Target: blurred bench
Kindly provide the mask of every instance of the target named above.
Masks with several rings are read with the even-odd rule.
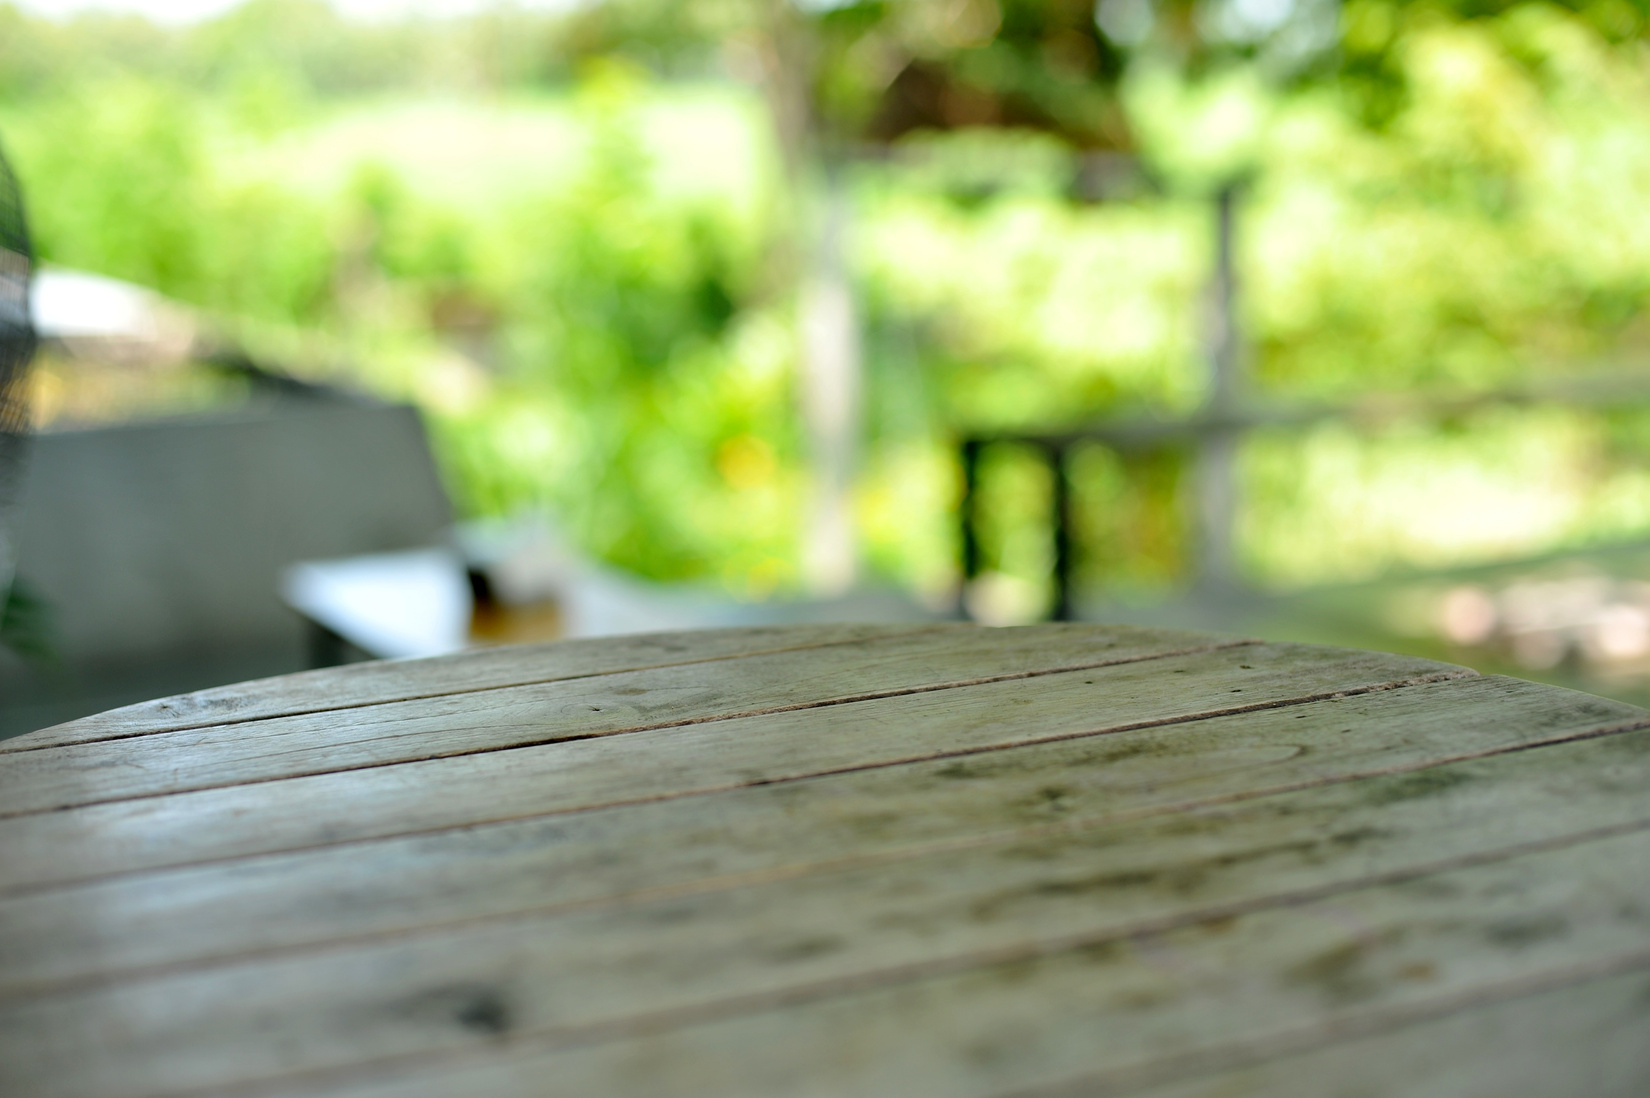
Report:
[[[41,434],[35,441],[27,476],[19,545],[19,576],[47,606],[58,662],[36,667],[0,654],[0,734],[11,734],[140,698],[302,668],[308,660],[304,623],[277,596],[282,569],[301,560],[383,552],[435,544],[451,523],[451,514],[416,410],[323,389],[284,392],[243,413]]]

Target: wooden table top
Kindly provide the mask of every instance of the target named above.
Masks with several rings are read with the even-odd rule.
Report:
[[[541,1095],[1236,1096],[1634,1096],[1650,1095],[1650,713],[1612,701],[1413,658],[1154,630],[1070,625],[992,631],[964,626],[771,628],[568,642],[316,671],[147,703],[0,743],[0,1094],[15,1098],[254,1094],[299,1098],[536,1098]]]

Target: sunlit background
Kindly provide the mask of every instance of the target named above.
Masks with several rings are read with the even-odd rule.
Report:
[[[41,435],[260,414],[273,377],[417,406],[474,573],[478,542],[551,545],[564,571],[624,588],[629,627],[843,615],[1026,621],[1054,615],[1159,622],[1416,652],[1644,701],[1650,678],[1650,5],[1298,0],[797,0],[592,0],[584,2],[0,2],[0,139],[25,189],[36,243],[66,318],[33,373],[32,412]],[[177,670],[102,688],[53,647],[53,599],[30,581],[26,539],[10,629],[14,681],[53,681],[16,705],[11,727],[204,682]],[[141,313],[143,347],[71,337],[86,300]],[[306,657],[286,650],[236,673],[286,672]],[[229,345],[253,371],[204,362]]]

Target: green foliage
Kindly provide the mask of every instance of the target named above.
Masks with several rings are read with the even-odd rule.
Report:
[[[1650,449],[1619,446],[1623,438],[1642,437],[1650,418],[1644,408],[1624,409],[1611,416],[1552,407],[1485,411],[1443,425],[1411,417],[1371,431],[1330,424],[1299,434],[1268,433],[1254,439],[1243,458],[1248,499],[1241,534],[1251,573],[1271,586],[1288,587],[1375,577],[1395,564],[1416,568],[1456,566],[1641,535],[1650,525]]]
[[[308,94],[328,97],[438,88],[478,90],[539,86],[566,77],[565,53],[568,19],[506,6],[463,19],[398,22],[359,22],[343,19],[323,0],[249,0],[217,18],[181,28],[162,28],[137,17],[90,12],[60,22],[28,17],[0,2],[0,95],[30,95],[66,91],[115,73],[216,94],[235,93],[249,80],[274,80]]]
[[[866,131],[886,139],[926,126],[1005,125],[1045,129],[1083,146],[1127,145],[1127,128],[1108,89],[1122,71],[1122,53],[1096,28],[1092,4],[1062,0],[959,0],[947,3],[887,3],[877,0],[864,0],[826,10],[811,29],[817,43],[813,99],[824,124],[840,140],[853,141]]]
[[[1081,554],[1076,563],[1079,584],[1117,594],[1159,593],[1183,584],[1193,550],[1187,514],[1191,471],[1187,453],[1167,448],[1123,455],[1099,446],[1080,447],[1071,455],[1068,475],[1072,481],[1076,522],[1072,537]]]
[[[781,460],[795,449],[789,426],[788,356],[776,356],[772,347],[744,348],[752,330],[783,323],[753,311],[734,324],[754,264],[739,224],[725,212],[672,206],[650,188],[649,164],[623,111],[599,103],[593,151],[584,173],[565,194],[545,204],[517,224],[525,261],[504,302],[512,368],[505,382],[512,403],[537,402],[554,436],[537,440],[550,464],[540,496],[557,507],[599,555],[644,574],[674,578],[713,575],[740,583],[739,571],[724,576],[730,555],[757,570],[759,586],[789,579],[795,486],[787,483]],[[490,490],[492,506],[522,502],[498,485]]]
[[[38,250],[45,261],[106,273],[155,288],[168,295],[215,310],[298,323],[317,321],[324,314],[333,255],[323,211],[298,201],[274,180],[237,180],[228,170],[212,129],[226,123],[195,98],[161,84],[124,76],[99,80],[34,103],[4,119],[26,170]]]
[[[1083,209],[1022,187],[971,204],[939,203],[904,184],[866,194],[865,285],[879,311],[920,319],[936,405],[950,422],[979,427],[1047,427],[1130,408],[1184,410],[1201,395],[1200,296],[1211,262],[1206,193],[1224,177],[1251,175],[1240,211],[1240,270],[1250,386],[1262,399],[1344,399],[1373,392],[1471,391],[1643,361],[1650,287],[1650,222],[1641,199],[1650,183],[1650,76],[1637,43],[1621,47],[1557,7],[1523,4],[1496,14],[1457,19],[1438,9],[1396,20],[1382,41],[1400,94],[1376,127],[1361,113],[1358,90],[1336,80],[1282,88],[1243,68],[1193,70],[1143,62],[1123,88],[1136,135],[1172,196]],[[1638,448],[1589,444],[1592,419],[1523,417],[1452,434],[1421,420],[1398,434],[1348,427],[1257,438],[1244,460],[1242,552],[1252,578],[1283,585],[1371,576],[1389,567],[1435,565],[1547,550],[1643,532]],[[1119,480],[1098,467],[1077,476],[1095,584],[1156,586],[1169,578],[1156,566],[1180,559],[1176,492],[1151,494],[1143,468]],[[987,558],[1032,581],[1042,566],[1010,546],[1039,534],[1039,504],[1027,503],[1025,533],[988,533]],[[1435,465],[1451,488],[1435,493],[1428,472]],[[1141,531],[1136,547],[1115,530]]]
[[[0,646],[28,660],[39,662],[50,662],[56,654],[50,607],[34,593],[22,577],[14,577],[8,589],[0,594]]]
[[[1054,196],[1008,195],[969,211],[898,191],[867,199],[861,251],[867,293],[878,311],[926,318],[929,368],[935,371],[936,413],[951,426],[1004,428],[1066,425],[1117,408],[1188,408],[1201,392],[1196,295],[1206,271],[1207,211],[1191,204],[1076,208]]]
[[[179,94],[130,78],[90,84],[48,104],[20,127],[15,140],[30,180],[51,180],[51,200],[37,198],[46,188],[34,186],[31,207],[43,260],[95,268],[190,300],[203,288],[203,227],[198,216],[207,170],[194,105]]]
[[[865,555],[879,574],[934,594],[955,581],[956,432],[988,428],[1046,428],[1124,413],[1181,414],[1204,398],[1204,292],[1212,260],[1211,189],[1246,177],[1239,237],[1248,374],[1260,397],[1341,399],[1374,391],[1475,390],[1640,356],[1650,335],[1650,94],[1643,4],[1301,3],[1263,27],[1230,4],[1108,0],[1100,6],[1046,0],[867,2],[823,6],[796,26],[812,44],[793,59],[829,148],[902,134],[892,157],[843,170],[854,208],[848,251],[866,332],[866,448],[856,500]],[[657,75],[733,70],[778,86],[772,6],[625,0],[552,15],[505,11],[454,22],[351,24],[309,0],[258,0],[221,19],[178,32],[109,16],[45,23],[0,5],[0,123],[32,197],[39,243],[48,260],[133,279],[228,318],[281,357],[425,407],[456,497],[470,514],[551,508],[591,552],[653,577],[710,579],[754,596],[793,584],[807,479],[793,404],[796,331],[791,290],[806,203],[783,187],[770,123],[756,94],[726,82],[656,84]],[[1253,577],[1283,585],[1581,542],[1650,528],[1642,416],[1526,415],[1266,434],[1244,453],[1242,553]],[[1088,583],[1112,588],[1172,586],[1186,562],[1185,455],[1123,457],[1093,449],[1073,467]],[[1047,569],[1046,486],[1036,462],[1010,452],[992,459],[987,562],[1032,591]],[[1083,151],[1136,152],[1162,189],[1086,206],[1069,200]]]
[[[1377,133],[1359,127],[1327,96],[1301,96],[1279,107],[1263,153],[1266,173],[1254,196],[1246,234],[1253,286],[1251,322],[1261,347],[1255,370],[1266,384],[1296,393],[1435,385],[1482,386],[1590,360],[1639,352],[1643,338],[1634,327],[1650,295],[1650,227],[1638,199],[1650,177],[1650,118],[1643,67],[1635,50],[1614,50],[1574,19],[1549,8],[1521,7],[1495,20],[1420,26],[1396,39],[1408,89],[1407,104]]]

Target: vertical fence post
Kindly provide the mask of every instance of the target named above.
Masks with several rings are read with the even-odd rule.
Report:
[[[1241,354],[1237,309],[1239,288],[1235,257],[1236,206],[1241,184],[1235,181],[1223,185],[1215,199],[1215,268],[1212,279],[1207,353],[1212,378],[1206,412],[1213,423],[1197,441],[1197,530],[1196,587],[1216,594],[1230,590],[1238,582],[1233,540],[1236,515],[1236,432],[1228,421],[1241,392]]]
[[[1054,590],[1053,619],[1057,621],[1070,621],[1074,619],[1073,582],[1074,565],[1071,526],[1073,515],[1070,478],[1066,457],[1066,447],[1059,443],[1050,443],[1045,450],[1051,468],[1053,495],[1054,564],[1053,571]]]
[[[1228,410],[1240,394],[1241,377],[1240,345],[1236,309],[1239,289],[1235,253],[1236,207],[1241,185],[1235,181],[1224,184],[1215,196],[1215,268],[1213,273],[1208,355],[1212,372],[1210,403],[1216,410]]]
[[[804,579],[816,595],[839,595],[854,586],[857,560],[850,496],[863,415],[863,368],[860,327],[845,255],[850,227],[850,200],[839,170],[826,172],[823,216],[798,301],[802,342],[800,368],[803,424],[807,432],[814,478],[812,507],[803,554]]]
[[[969,616],[967,597],[969,586],[979,573],[981,562],[978,529],[979,461],[983,443],[978,439],[965,437],[960,448],[963,477],[963,492],[959,507],[962,577],[958,596],[960,612],[965,619]]]

